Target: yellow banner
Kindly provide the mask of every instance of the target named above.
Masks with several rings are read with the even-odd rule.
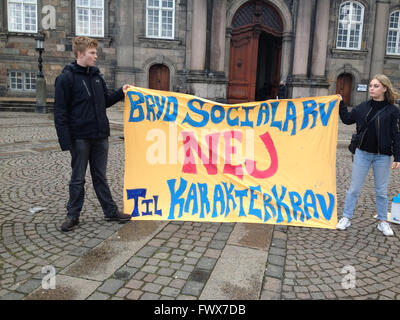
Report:
[[[133,220],[171,220],[263,223],[324,228],[335,228],[337,221],[336,170],[336,157],[339,97],[335,95],[330,96],[245,103],[231,105],[218,103],[190,95],[135,87],[130,87],[125,96],[124,121],[125,152],[124,199],[124,212],[132,215]]]

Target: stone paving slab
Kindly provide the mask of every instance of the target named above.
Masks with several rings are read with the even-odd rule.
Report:
[[[102,282],[73,277],[62,275],[58,275],[56,278],[55,288],[44,289],[40,288],[34,291],[25,298],[25,300],[83,300],[87,298],[94,290],[102,284]]]
[[[268,253],[264,251],[255,249],[231,245],[227,245],[223,251],[199,299],[210,300],[254,300],[258,299],[261,291],[265,266],[267,259]]]
[[[156,234],[167,224],[167,222],[147,221],[132,221],[127,223],[109,238],[103,241],[96,247],[88,251],[62,273],[66,275],[100,281],[106,280],[118,269],[122,266]]]
[[[273,229],[273,225],[267,225],[251,223],[237,223],[228,241],[228,244],[258,249],[268,251],[271,241]]]

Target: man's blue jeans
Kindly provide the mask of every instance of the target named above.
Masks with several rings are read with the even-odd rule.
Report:
[[[375,188],[376,196],[376,206],[379,220],[387,220],[388,201],[387,190],[390,175],[391,157],[386,155],[373,154],[361,150],[357,148],[354,157],[352,172],[351,183],[346,195],[343,216],[351,219],[365,178],[371,166],[373,169]]]
[[[88,163],[90,164],[90,171],[95,192],[103,210],[104,216],[112,216],[119,210],[112,197],[108,184],[106,176],[106,172],[108,157],[108,146],[109,148],[108,138],[103,139],[77,139],[73,141],[73,145],[70,151],[72,172],[69,188],[69,200],[67,206],[67,217],[72,218],[78,218],[84,203],[84,188],[86,171]]]

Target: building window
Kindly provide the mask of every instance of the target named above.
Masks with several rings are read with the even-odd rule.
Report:
[[[8,0],[8,31],[13,32],[22,32],[37,33],[37,0]]]
[[[36,90],[36,73],[32,72],[10,71],[8,73],[8,89],[10,90],[27,91],[32,91]]]
[[[175,9],[175,0],[147,0],[146,21],[146,36],[153,38],[159,38],[174,39],[174,31]]]
[[[104,0],[76,0],[76,35],[99,37],[104,37]]]
[[[337,35],[337,48],[339,49],[360,50],[361,48],[362,31],[363,27],[364,7],[363,5],[356,1],[349,1],[342,3],[339,9],[339,15]]]
[[[399,21],[400,15],[400,11],[395,11],[390,15],[387,42],[387,48],[386,53],[389,54],[400,55],[400,26]]]

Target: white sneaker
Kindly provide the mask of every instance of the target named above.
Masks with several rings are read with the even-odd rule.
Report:
[[[342,217],[338,223],[337,224],[336,228],[340,230],[344,230],[348,228],[351,224],[350,219],[349,219],[346,217]]]
[[[392,236],[394,235],[393,231],[390,226],[386,221],[381,221],[378,223],[378,227],[377,227],[379,231],[384,232],[382,233],[386,236]]]

